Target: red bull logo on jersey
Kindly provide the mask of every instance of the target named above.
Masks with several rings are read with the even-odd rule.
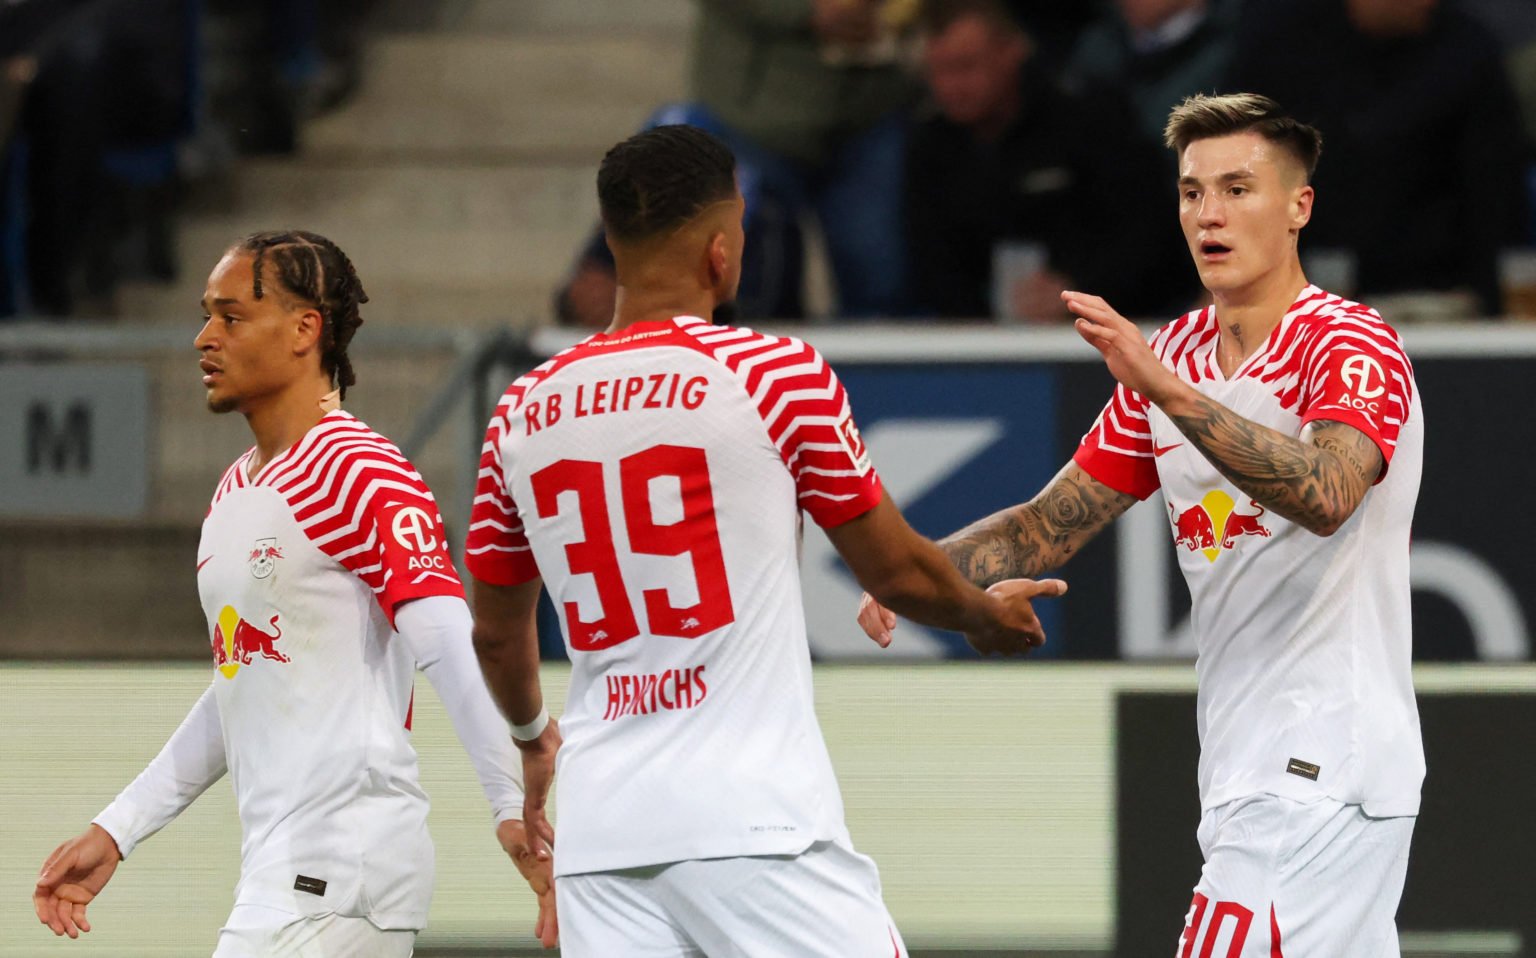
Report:
[[[255,627],[242,618],[232,606],[225,605],[219,614],[211,641],[214,660],[218,671],[227,679],[232,679],[242,665],[252,665],[252,654],[280,663],[288,663],[291,659],[276,648],[276,644],[282,636],[278,615],[273,615],[269,622],[270,632]]]
[[[1265,514],[1265,509],[1250,498],[1248,508],[1258,510],[1254,512],[1238,511],[1236,502],[1224,491],[1212,490],[1203,497],[1200,503],[1180,512],[1170,501],[1169,506],[1175,544],[1191,552],[1200,551],[1212,563],[1223,551],[1232,549],[1237,539],[1243,536],[1271,537],[1271,531],[1260,521]]]

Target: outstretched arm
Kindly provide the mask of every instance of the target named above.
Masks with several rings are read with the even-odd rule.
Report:
[[[60,845],[46,861],[33,892],[34,909],[39,919],[57,934],[77,938],[80,931],[91,931],[85,909],[111,878],[119,861],[127,857],[137,844],[168,824],[226,772],[227,766],[217,701],[211,686],[202,694],[180,726],[145,770],[104,810],[82,834]]]
[[[936,545],[912,530],[889,497],[884,495],[876,507],[851,520],[824,530],[860,584],[878,601],[898,613],[925,624],[964,632],[971,645],[982,653],[1022,654],[1044,643],[1044,633],[1029,601],[1036,596],[1055,596],[1066,592],[1066,584],[1058,580],[997,582],[985,592],[965,580]]]
[[[1114,490],[1092,478],[1074,462],[1069,462],[1037,496],[1025,503],[999,511],[964,528],[937,543],[940,552],[965,580],[985,589],[1011,579],[1034,579],[1061,566],[1077,551],[1137,501],[1136,497]],[[876,594],[864,593],[856,619],[867,635],[883,648],[891,645],[897,617]]]
[[[1261,505],[1316,534],[1330,536],[1350,518],[1381,471],[1384,459],[1374,441],[1354,426],[1320,419],[1298,438],[1250,421],[1200,393],[1161,363],[1136,328],[1098,297],[1071,292],[1063,294],[1070,309],[1079,317],[1075,325],[1081,336],[1100,351],[1113,375],[1122,384],[1160,407],[1180,430],[1222,474]]]
[[[1097,481],[1074,462],[1069,462],[1038,495],[1025,503],[999,511],[960,530],[940,541],[939,546],[966,579],[984,587],[1006,578],[1034,578],[1061,567],[1087,543],[1138,501],[1134,496],[1117,491]]]

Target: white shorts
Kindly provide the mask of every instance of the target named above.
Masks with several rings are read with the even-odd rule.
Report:
[[[872,860],[836,842],[821,842],[797,856],[766,856],[687,861],[637,869],[562,876],[556,882],[562,955],[569,958],[725,958],[907,958],[907,951],[883,902],[877,867]]]
[[[417,932],[413,930],[382,930],[366,918],[331,915],[308,917],[265,906],[245,904],[235,906],[220,933],[213,958],[408,958],[412,955]]]
[[[1374,819],[1365,815],[1361,807],[1331,800],[1303,803],[1272,795],[1260,795],[1236,801],[1203,813],[1197,835],[1205,861],[1175,958],[1399,958],[1395,917],[1405,880],[1414,817]]]

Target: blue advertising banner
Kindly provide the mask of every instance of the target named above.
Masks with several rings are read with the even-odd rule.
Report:
[[[1075,446],[1077,434],[1062,436],[1056,409],[1058,373],[1047,364],[951,365],[842,364],[839,371],[870,454],[888,490],[915,529],[933,538],[942,537],[985,515],[1028,498],[1055,474]],[[807,528],[802,565],[803,586],[813,655],[823,658],[965,656],[973,655],[961,636],[902,623],[892,649],[882,651],[865,637],[853,621],[861,591],[822,534]],[[1060,656],[1063,619],[1057,603],[1042,603],[1039,611],[1051,641],[1038,655]]]

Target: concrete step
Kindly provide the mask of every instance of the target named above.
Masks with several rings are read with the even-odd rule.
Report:
[[[151,659],[184,658],[206,651],[196,640],[207,633],[194,578],[198,532],[197,525],[132,523],[123,525],[6,522],[0,525],[0,537],[7,545],[0,553],[0,608],[5,611],[6,627],[0,630],[0,657],[11,659],[60,659],[103,658]]]
[[[680,99],[685,92],[686,44],[681,36],[646,34],[598,37],[444,34],[405,34],[379,37],[372,46],[360,95],[348,106],[314,122],[304,131],[304,149],[309,156],[415,156],[559,158],[594,166],[608,147],[633,131],[660,104]]]
[[[150,384],[148,467],[150,479],[148,507],[141,521],[171,524],[201,522],[217,481],[227,466],[254,442],[244,421],[239,415],[215,415],[207,410],[205,393],[189,331],[185,350],[149,344],[143,349],[121,349],[105,354],[82,353],[62,358],[137,364],[146,370]],[[350,352],[359,384],[347,396],[346,408],[392,439],[403,443],[418,424],[433,398],[447,386],[460,355],[451,345],[425,345],[377,336],[368,341],[365,329]],[[440,425],[445,441],[432,440],[416,459],[424,475],[443,477],[445,482],[463,474],[468,446],[451,438],[469,439],[463,434],[468,419],[450,418]]]
[[[416,325],[445,326],[479,330],[507,327],[519,329],[549,321],[554,287],[562,274],[553,274],[557,278],[498,283],[495,275],[473,283],[443,284],[394,280],[387,272],[373,269],[373,262],[358,260],[370,301],[361,310],[369,329]],[[213,263],[210,257],[185,269],[185,279],[172,284],[132,283],[120,287],[116,297],[118,317],[125,322],[185,326],[188,348],[202,322],[199,303],[204,292],[204,276]],[[368,337],[367,329],[358,336]]]
[[[446,160],[435,163],[407,162],[325,162],[303,158],[297,162],[264,161],[246,164],[232,192],[229,209],[247,218],[258,214],[273,224],[296,224],[314,219],[346,224],[354,229],[425,228],[487,229],[565,227],[573,221],[596,223],[596,164],[491,164]]]
[[[561,223],[451,226],[421,226],[401,222],[390,228],[361,226],[340,211],[334,215],[306,217],[305,226],[332,239],[348,253],[367,286],[382,286],[386,276],[391,283],[441,288],[460,286],[479,289],[551,283],[567,269],[592,223],[585,218]],[[182,229],[181,240],[188,251],[215,251],[200,269],[210,269],[218,254],[235,239],[247,233],[274,226],[270,217],[241,214],[223,220],[190,222]]]
[[[554,31],[578,33],[628,33],[645,30],[683,32],[694,22],[695,6],[691,0],[582,0],[576,3],[569,0],[391,0],[376,18],[380,29],[393,32],[429,30],[471,32],[509,32]]]

